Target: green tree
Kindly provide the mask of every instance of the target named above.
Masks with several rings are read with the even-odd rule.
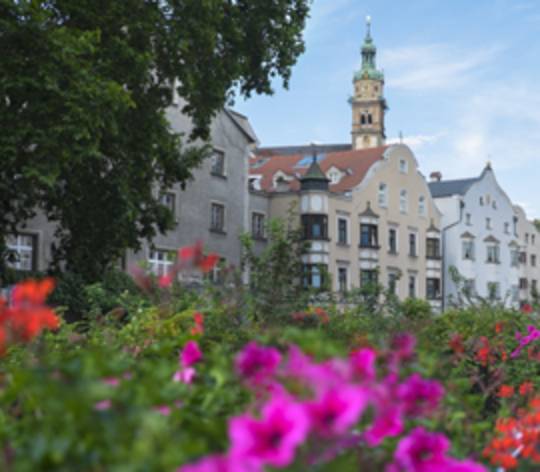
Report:
[[[88,281],[94,281],[129,248],[138,249],[141,238],[149,238],[174,226],[172,215],[158,200],[156,190],[165,189],[177,182],[185,183],[191,177],[191,170],[207,155],[206,148],[188,146],[188,137],[178,135],[171,130],[165,114],[173,99],[173,87],[187,101],[183,111],[193,119],[194,127],[190,139],[208,139],[211,117],[237,94],[248,97],[253,93],[272,93],[272,80],[280,76],[287,87],[293,64],[304,49],[302,33],[311,0],[43,0],[0,0],[0,154],[3,158],[0,173],[0,255],[7,234],[14,232],[40,208],[49,219],[58,223],[58,245],[53,248],[56,263],[78,272]]]

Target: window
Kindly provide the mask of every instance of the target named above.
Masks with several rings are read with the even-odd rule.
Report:
[[[476,288],[475,279],[465,279],[464,282],[463,289],[464,295],[470,297],[476,294]]]
[[[510,250],[511,262],[511,267],[517,267],[519,266],[519,262],[520,256],[519,251],[514,249],[512,249]]]
[[[525,243],[528,244],[529,242],[529,234],[527,233],[525,233]]]
[[[338,270],[338,282],[339,290],[342,294],[346,292],[348,288],[347,279],[348,279],[347,272],[348,272],[346,267],[339,267]]]
[[[471,215],[470,213],[466,213],[466,225],[472,225],[471,219]]]
[[[525,278],[520,278],[519,281],[519,288],[522,290],[526,290],[528,287],[528,280]]]
[[[407,199],[407,191],[405,190],[401,190],[400,195],[400,212],[403,213],[407,213],[407,206],[408,208]]]
[[[491,218],[486,218],[486,229],[491,230],[492,228],[491,222]]]
[[[265,215],[261,213],[252,212],[252,237],[256,239],[265,239]]]
[[[420,216],[425,216],[426,212],[425,198],[424,196],[420,196],[418,202],[418,212]]]
[[[491,244],[487,246],[487,257],[486,262],[489,263],[493,263],[497,264],[500,263],[500,255],[499,246],[497,245]]]
[[[534,267],[536,267],[536,255],[532,254],[531,253],[530,260],[530,265]]]
[[[216,263],[210,272],[209,271],[208,277],[211,282],[215,284],[223,284],[225,281],[225,277],[226,271],[225,271],[227,263],[225,258],[220,258],[217,264]]]
[[[223,204],[213,203],[211,205],[211,220],[210,227],[211,231],[220,232],[225,232],[225,207]]]
[[[483,197],[479,197],[479,202],[480,206],[483,206],[484,205],[484,201]]]
[[[534,297],[535,296],[538,294],[537,281],[538,280],[533,279],[532,281],[531,279],[531,293]]]
[[[367,248],[372,248],[377,249],[379,248],[378,243],[378,232],[377,225],[369,224],[360,224],[360,247]]]
[[[160,276],[168,274],[174,262],[175,253],[173,251],[161,249],[154,249],[149,252],[148,262],[150,267],[150,271],[157,276]]]
[[[411,299],[416,297],[416,276],[414,275],[409,275],[408,286],[408,295]]]
[[[159,200],[160,203],[171,211],[174,216],[175,214],[175,203],[176,197],[175,193],[171,192],[165,192],[160,195]]]
[[[341,174],[337,171],[332,171],[327,176],[330,181],[331,184],[338,184],[341,178]]]
[[[533,233],[531,236],[531,244],[534,245],[535,245],[535,236]]]
[[[467,239],[462,241],[462,258],[465,260],[474,260],[474,241],[469,239]]]
[[[397,254],[397,247],[398,249],[397,240],[397,230],[393,228],[389,228],[388,239],[388,252],[392,254]]]
[[[343,218],[338,218],[338,244],[340,244],[344,245],[348,244],[348,230],[347,226],[348,222],[347,219]]]
[[[519,257],[519,262],[522,264],[526,264],[527,262],[527,256],[526,252],[520,252]]]
[[[400,159],[399,166],[401,174],[402,173],[407,173],[408,168],[407,161],[404,159]]]
[[[492,207],[493,209],[497,209],[497,204],[495,200],[493,200],[492,203]]]
[[[440,298],[441,297],[440,290],[440,279],[438,278],[427,278],[426,281],[426,298],[429,300],[436,300]]]
[[[10,253],[8,257],[7,265],[14,269],[24,271],[31,271],[37,269],[37,256],[36,252],[37,242],[37,236],[29,234],[20,234],[16,236],[7,236],[6,243],[7,248]]]
[[[225,176],[225,156],[224,152],[218,150],[214,150],[211,159],[211,174],[223,177]]]
[[[308,214],[306,215],[302,215],[302,221],[304,236],[305,239],[310,240],[327,240],[327,223],[328,219],[326,215],[316,215]]]
[[[379,207],[387,207],[388,201],[387,185],[385,183],[381,183],[379,184],[378,195],[378,203]]]
[[[388,275],[388,292],[394,295],[397,295],[397,288],[398,278],[399,278],[397,273],[393,272],[389,272]]]
[[[504,232],[505,234],[509,234],[510,228],[510,226],[508,222],[505,222],[504,225]]]
[[[426,258],[429,259],[440,259],[440,239],[438,238],[427,238],[426,241]]]
[[[500,299],[500,283],[498,282],[488,282],[487,285],[487,290],[488,298],[491,300],[495,300]]]
[[[360,273],[360,283],[361,287],[373,286],[377,284],[378,282],[378,274],[376,270],[361,270]]]
[[[416,233],[410,233],[409,236],[409,256],[413,257],[417,257],[417,240]]]
[[[304,278],[303,279],[303,283],[305,288],[309,288],[322,289],[324,284],[324,279],[322,266],[315,264],[305,264],[303,271]]]

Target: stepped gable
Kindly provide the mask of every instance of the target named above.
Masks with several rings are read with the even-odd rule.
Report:
[[[322,171],[326,174],[330,168],[334,167],[340,170],[345,174],[338,183],[329,185],[329,191],[339,193],[351,190],[361,182],[373,164],[383,159],[383,153],[390,146],[386,145],[373,148],[324,153],[321,147],[317,147],[317,161]],[[279,171],[293,178],[289,183],[290,191],[298,191],[300,187],[300,178],[307,173],[311,163],[313,148],[304,147],[309,153],[286,154],[282,155],[254,154],[250,159],[250,175],[261,176],[260,185],[262,190],[272,192],[276,190],[273,186],[273,176]],[[301,165],[305,161],[306,165]]]

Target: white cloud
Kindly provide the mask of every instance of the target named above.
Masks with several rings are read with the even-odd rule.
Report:
[[[475,50],[468,48],[460,48],[445,44],[433,44],[408,47],[401,47],[382,51],[380,64],[384,64],[389,87],[400,89],[413,90],[443,89],[454,88],[467,82],[486,65],[490,63],[503,49],[499,46],[492,46]]]
[[[412,148],[415,152],[419,149],[428,144],[431,144],[440,140],[444,135],[444,133],[440,133],[433,135],[418,135],[404,136],[403,138],[397,137],[387,139],[387,143],[390,144],[400,143],[402,142]]]

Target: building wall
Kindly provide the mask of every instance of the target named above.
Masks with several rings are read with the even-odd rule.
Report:
[[[532,300],[532,291],[540,289],[540,234],[533,222],[528,220],[523,209],[518,206],[514,206],[515,214],[517,218],[517,229],[520,246],[519,250],[521,254],[519,275],[520,281],[520,290],[519,297],[521,302],[527,302]]]
[[[473,183],[462,197],[436,199],[445,215],[442,220],[445,224],[444,238],[445,280],[445,301],[448,306],[457,297],[458,288],[450,276],[449,269],[453,265],[462,276],[474,283],[474,290],[481,297],[489,297],[488,283],[499,283],[500,298],[508,306],[516,305],[519,270],[517,266],[513,265],[511,252],[514,246],[518,246],[517,228],[514,230],[514,211],[510,200],[498,184],[491,168],[487,167],[477,182]],[[499,263],[488,262],[487,248],[491,243],[485,238],[495,238],[499,243]],[[465,258],[463,247],[464,240],[474,240],[474,253],[472,258]],[[462,216],[456,218],[460,211]]]

